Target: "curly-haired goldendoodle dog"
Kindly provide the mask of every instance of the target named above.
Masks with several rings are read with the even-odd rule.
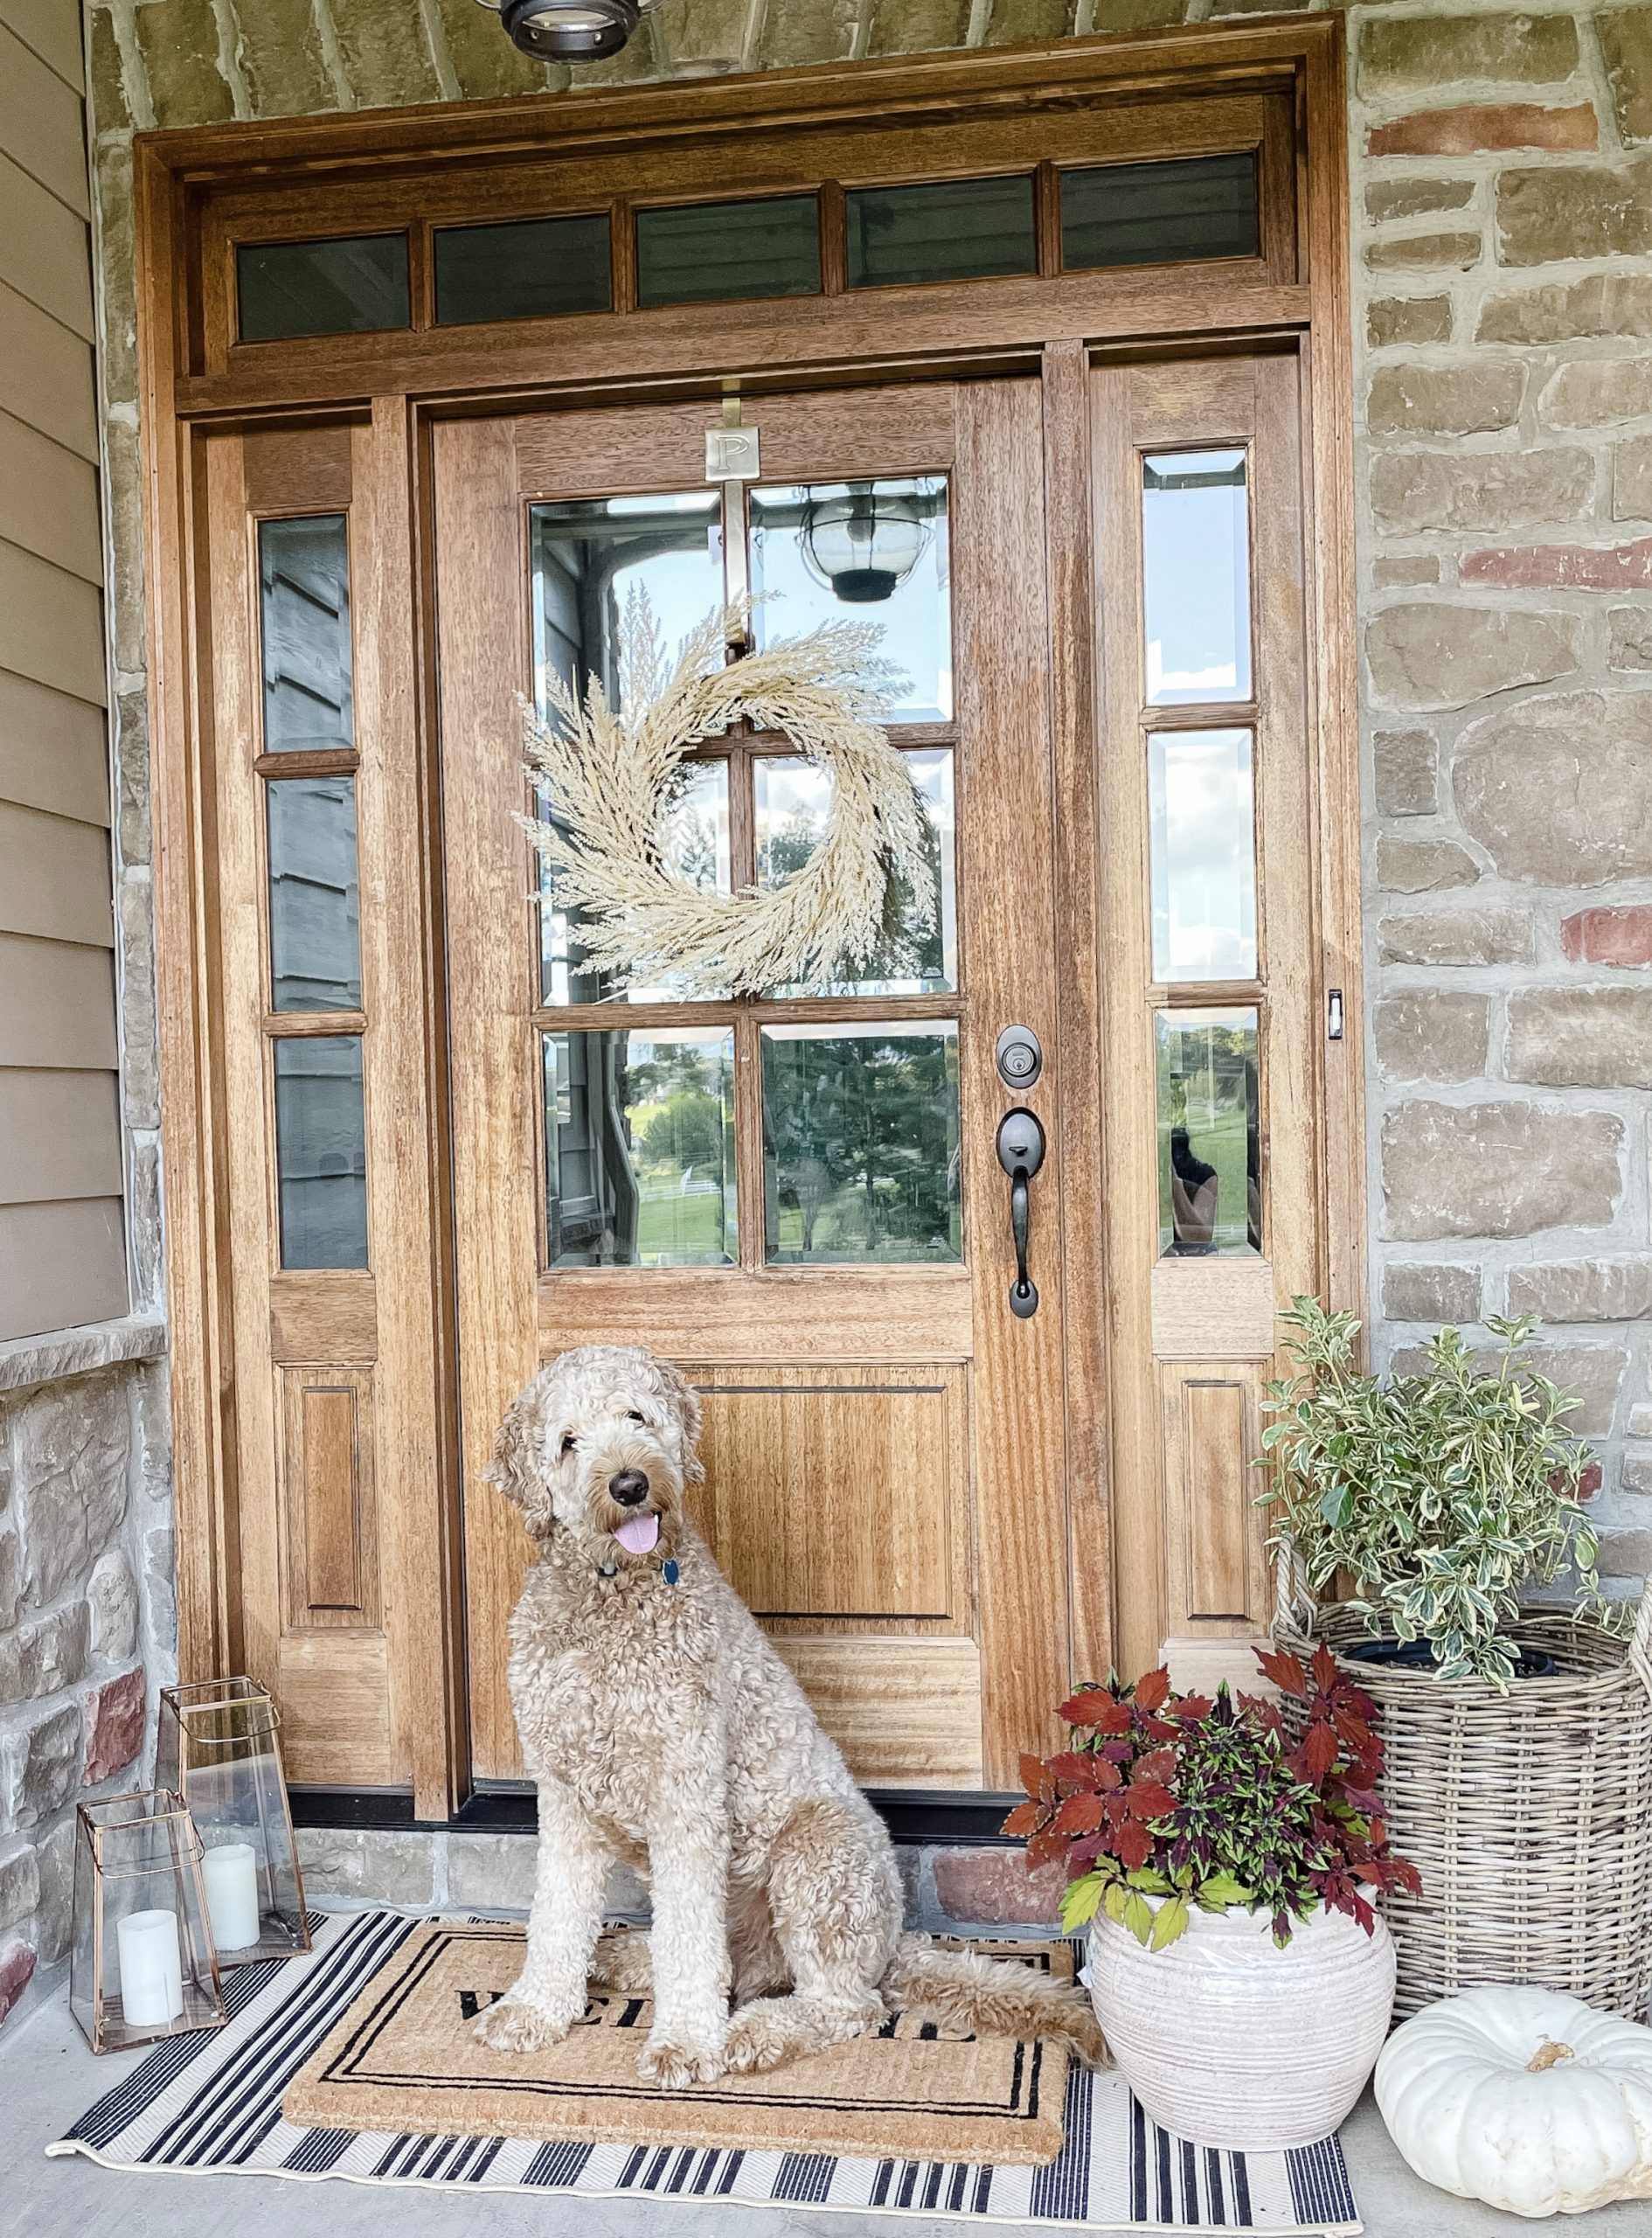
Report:
[[[674,1368],[640,1349],[592,1345],[565,1353],[538,1374],[511,1407],[499,1432],[489,1479],[518,1505],[540,1552],[512,1618],[510,1684],[525,1761],[538,1784],[540,1843],[525,1963],[512,1990],[475,2024],[492,2047],[527,2051],[559,2040],[585,2012],[608,1864],[623,1858],[650,1875],[652,1931],[619,1936],[598,1985],[653,1991],[654,2025],[642,2056],[642,2075],[667,2089],[778,2064],[878,2027],[890,1999],[945,2024],[1056,2037],[1091,2059],[1101,2055],[1100,2035],[1081,1992],[902,1931],[902,1886],[887,1835],[782,1662],[722,1575],[684,1511],[684,1485],[698,1480],[699,1401]]]

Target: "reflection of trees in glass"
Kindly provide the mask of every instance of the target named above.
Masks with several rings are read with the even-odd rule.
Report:
[[[1251,1024],[1177,1025],[1162,1019],[1158,1061],[1158,1119],[1161,1149],[1161,1221],[1165,1248],[1183,1255],[1260,1248],[1260,1150],[1255,1031]]]
[[[628,1140],[628,1161],[635,1178],[638,1211],[635,1256],[642,1263],[691,1262],[731,1255],[732,1202],[728,1178],[732,1171],[732,1118],[724,1067],[717,1054],[692,1042],[646,1042],[647,1058],[621,1067],[619,1090]]]
[[[720,1171],[724,1144],[723,1102],[705,1052],[691,1044],[652,1043],[653,1058],[628,1067],[621,1074],[621,1093],[632,1143],[645,1178],[676,1179],[684,1168],[693,1166]]]
[[[771,1259],[956,1259],[961,1254],[953,1156],[957,1143],[956,1048],[953,1036],[914,1035],[764,1040],[764,1088],[768,1195],[768,1253]]]
[[[944,932],[941,899],[943,893],[941,841],[930,803],[920,797],[925,853],[936,900],[933,923],[921,922],[911,882],[899,872],[889,879],[885,890],[881,936],[871,954],[856,964],[860,978],[868,982],[919,981],[945,986]],[[764,885],[777,886],[808,863],[823,839],[823,822],[805,809],[771,824],[759,854],[758,874]]]

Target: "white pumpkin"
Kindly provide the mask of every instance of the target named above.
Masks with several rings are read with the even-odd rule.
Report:
[[[1575,1998],[1536,1987],[1482,1987],[1425,2009],[1395,2031],[1378,2059],[1375,2095],[1393,2142],[1414,2172],[1444,2190],[1531,2219],[1584,2211],[1612,2201],[1652,2197],[1652,2028],[1599,2012]]]

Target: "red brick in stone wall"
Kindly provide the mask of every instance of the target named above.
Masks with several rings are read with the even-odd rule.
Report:
[[[1629,967],[1652,967],[1652,905],[1640,904],[1618,907],[1595,906],[1566,917],[1561,926],[1562,950],[1569,960]]]
[[[3,2022],[21,1998],[34,1972],[37,1955],[29,1944],[19,1939],[14,1939],[0,1946],[0,2025]]]
[[[86,1699],[85,1721],[88,1737],[83,1779],[89,1785],[101,1782],[135,1762],[143,1745],[146,1713],[146,1677],[141,1666],[101,1686]]]
[[[1067,1877],[1064,1867],[1059,1863],[1031,1868],[1021,1848],[982,1847],[938,1851],[933,1860],[938,1904],[948,1917],[959,1922],[984,1925],[1052,1925],[1059,1920],[1060,1895]]]

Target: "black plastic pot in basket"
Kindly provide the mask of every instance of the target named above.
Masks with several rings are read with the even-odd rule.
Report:
[[[1613,1631],[1587,1612],[1526,1609],[1510,1631],[1524,1657],[1551,1662],[1552,1675],[1524,1677],[1503,1693],[1480,1678],[1443,1680],[1412,1663],[1361,1654],[1371,1643],[1359,1618],[1334,1604],[1316,1609],[1297,1575],[1281,1564],[1276,1641],[1304,1657],[1322,1640],[1375,1703],[1387,1759],[1381,1787],[1392,1845],[1419,1867],[1421,1894],[1389,1894],[1382,1903],[1398,1953],[1397,2017],[1474,1986],[1524,1982],[1565,1992],[1629,2019],[1644,2021],[1652,1991],[1652,1586],[1631,1635]]]
[[[1424,1641],[1404,1642],[1385,1637],[1360,1639],[1341,1651],[1348,1661],[1432,1673],[1439,1668],[1437,1659]],[[1537,1649],[1526,1649],[1517,1658],[1513,1675],[1517,1680],[1556,1677],[1559,1672],[1555,1656]]]

